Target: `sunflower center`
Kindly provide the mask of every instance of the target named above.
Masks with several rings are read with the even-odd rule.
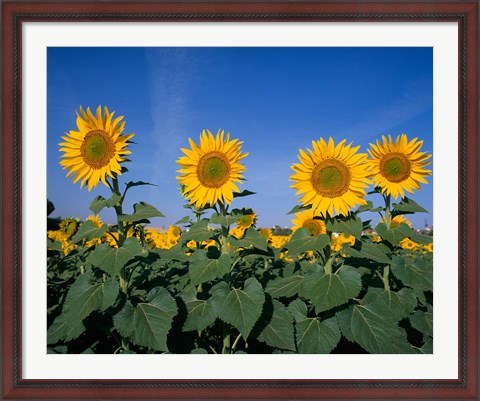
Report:
[[[380,161],[380,171],[383,176],[388,180],[392,182],[398,183],[403,181],[409,177],[411,172],[411,163],[409,159],[402,153],[393,152],[384,156]]]
[[[302,227],[307,229],[310,234],[314,237],[316,237],[321,234],[323,233],[323,226],[319,219],[312,219],[305,221],[302,225]]]
[[[252,215],[243,215],[238,221],[239,226],[246,227],[246,228],[250,227],[253,223],[253,220]]]
[[[197,176],[200,182],[205,186],[211,188],[218,188],[227,182],[230,176],[230,165],[225,155],[219,152],[213,151],[206,154],[200,158],[197,168]]]
[[[311,177],[311,183],[314,189],[319,195],[330,198],[334,198],[339,197],[348,191],[351,178],[351,174],[347,166],[341,161],[334,159],[326,159],[317,164],[313,169]]]
[[[104,130],[95,130],[87,133],[81,146],[81,154],[83,159],[87,165],[94,169],[99,169],[109,164],[110,160],[115,156],[115,146],[109,135]]]

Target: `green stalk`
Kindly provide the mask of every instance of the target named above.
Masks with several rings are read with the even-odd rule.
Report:
[[[390,290],[389,283],[389,265],[386,265],[384,268],[383,276],[382,278],[384,285],[385,290],[389,291]]]
[[[236,338],[233,344],[231,349],[231,353],[235,353],[234,352],[239,341],[242,336],[240,333]]]
[[[391,198],[390,194],[387,194],[385,197],[385,216],[384,221],[385,219],[385,224],[388,230],[391,228],[391,224],[392,218],[390,207],[391,207]]]
[[[230,327],[228,324],[224,323],[223,324],[223,343],[222,354],[230,354]]]

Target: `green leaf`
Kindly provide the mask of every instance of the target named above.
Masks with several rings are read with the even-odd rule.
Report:
[[[213,224],[217,224],[226,227],[230,226],[230,225],[235,223],[242,215],[243,214],[233,214],[226,216],[217,213],[213,213],[211,217],[210,218],[210,223]]]
[[[235,198],[249,196],[255,194],[255,192],[253,192],[246,190],[241,191],[243,192],[233,192],[233,197]]]
[[[135,330],[133,339],[136,344],[154,349],[160,351],[168,351],[167,344],[167,335],[170,329],[174,317],[177,313],[177,308],[175,300],[165,288],[158,288],[155,292],[155,296],[147,303],[139,303],[134,310],[133,323]]]
[[[397,327],[393,318],[390,310],[381,299],[374,302],[357,305],[351,305],[347,310],[337,314],[337,319],[340,327],[346,338],[354,341],[361,345],[364,349],[371,353],[391,353],[393,337],[397,334]]]
[[[321,251],[330,243],[330,239],[328,235],[322,234],[317,237],[312,237],[305,228],[300,228],[293,233],[291,239],[283,246],[288,249],[288,254],[290,257],[294,257],[302,253],[309,251]]]
[[[121,196],[117,194],[112,194],[112,196],[108,199],[103,198],[105,197],[99,196],[95,197],[93,201],[91,203],[89,207],[89,208],[94,214],[98,214],[103,208],[108,207],[112,207],[116,205],[121,198]]]
[[[278,301],[273,300],[273,313],[270,320],[257,339],[273,347],[295,351],[295,343],[293,321],[293,317],[284,305]]]
[[[244,237],[239,240],[230,236],[227,241],[236,248],[247,248],[251,246],[260,250],[267,251],[268,249],[266,238],[253,228],[248,228],[245,232]]]
[[[183,327],[183,331],[191,331],[193,330],[200,331],[205,329],[212,324],[213,324],[217,316],[214,309],[211,299],[207,300],[201,300],[197,299],[195,287],[191,288],[181,295],[189,312]]]
[[[90,263],[111,275],[112,277],[116,276],[128,261],[142,254],[142,247],[137,238],[131,237],[126,239],[121,248],[113,248],[106,244],[101,244],[89,255],[88,260]]]
[[[415,348],[407,341],[407,335],[404,329],[399,327],[396,335],[393,337],[392,342],[392,353],[399,354],[415,354],[416,352]]]
[[[430,312],[426,312],[418,310],[413,313],[413,314],[409,316],[410,321],[413,327],[419,331],[424,335],[424,340],[426,336],[433,337],[433,314]]]
[[[53,241],[52,239],[48,238],[47,239],[47,248],[55,250],[59,252],[63,252],[62,244],[61,243],[57,241]]]
[[[417,305],[417,301],[414,290],[404,286],[399,292],[377,288],[370,288],[364,299],[364,302],[367,298],[373,302],[374,302],[376,297],[380,298],[390,310],[395,320],[397,321],[406,317],[411,313]]]
[[[391,268],[392,273],[405,285],[413,288],[417,290],[428,291],[433,289],[433,276],[432,263],[428,262],[423,259],[403,256],[395,256],[392,261]]]
[[[69,289],[63,308],[62,316],[66,325],[66,339],[70,340],[77,337],[84,330],[81,330],[82,321],[95,310],[103,311],[114,304],[119,294],[119,288],[117,280],[109,279],[101,283],[91,283],[90,278],[86,273],[79,276],[75,282]]]
[[[307,306],[300,300],[296,300],[289,304],[288,309],[295,319],[296,335],[296,341],[299,353],[330,353],[336,346],[340,340],[341,336],[335,317],[322,321],[317,318],[307,318]]]
[[[201,348],[195,348],[197,349],[193,349],[190,353],[191,354],[208,354],[208,353],[205,349]]]
[[[288,212],[287,213],[288,215],[293,214],[304,211],[310,209],[311,209],[311,205],[306,206],[296,205]]]
[[[402,213],[398,213],[396,214],[412,213],[421,212],[425,213],[429,213],[429,212],[417,203],[411,199],[405,197],[401,202],[397,204],[393,203],[393,208],[397,211]]]
[[[231,290],[225,299],[222,307],[220,311],[219,316],[223,321],[232,325],[238,329],[244,339],[247,339],[250,332],[262,313],[262,309],[265,299],[265,295],[261,285],[255,278],[251,277],[245,281],[244,290],[235,288]]]
[[[206,252],[202,250],[196,250],[191,257],[191,261],[189,269],[189,274],[192,285],[196,285],[204,283],[223,276],[230,271],[231,263],[231,259],[227,254],[223,254],[217,259],[209,259]]]
[[[343,250],[348,254],[353,257],[360,258],[367,258],[375,261],[381,263],[389,264],[393,261],[386,255],[390,249],[383,244],[379,243],[371,243],[359,242],[359,248],[354,248],[344,245]]]
[[[347,234],[352,235],[359,240],[361,240],[361,237],[363,228],[363,224],[361,219],[352,214],[347,217],[338,217],[331,219],[325,220],[327,230],[334,232]]]
[[[91,240],[95,238],[101,238],[103,234],[107,231],[109,225],[104,224],[99,228],[95,227],[92,221],[88,220],[81,224],[76,234],[72,237],[71,242],[78,243],[83,241],[87,241]]]
[[[183,242],[187,242],[193,239],[197,241],[204,241],[210,239],[215,233],[215,231],[208,228],[208,220],[203,219],[198,222],[194,223],[189,229],[189,230],[182,233],[181,240]]]
[[[135,309],[128,300],[125,305],[113,318],[114,327],[122,337],[132,337],[134,333],[134,328],[133,321]]]
[[[131,181],[127,183],[126,182],[126,187],[125,191],[133,187],[140,186],[147,186],[145,185],[152,186],[158,186],[156,185],[151,183],[140,181],[135,182]]]
[[[135,203],[133,207],[135,209],[133,214],[119,216],[118,221],[125,221],[133,223],[138,223],[143,222],[147,223],[151,222],[148,219],[155,217],[165,217],[160,211],[153,206],[145,202]]]
[[[174,223],[175,225],[179,225],[186,224],[191,222],[191,220],[190,216],[184,216],[183,218],[179,220]]]
[[[361,205],[356,211],[356,213],[361,213],[367,211],[374,213],[382,211],[384,209],[381,207],[374,207],[372,201],[366,201],[368,202],[364,205]]]
[[[299,275],[294,275],[287,277],[279,277],[275,279],[268,282],[267,286],[265,291],[269,293],[273,298],[288,297],[295,295],[301,292],[303,287],[304,277]]]
[[[406,236],[403,231],[403,230],[395,228],[391,229],[387,229],[387,226],[383,223],[379,223],[376,227],[375,229],[378,235],[393,245],[398,246],[399,244]]]
[[[428,244],[433,242],[433,236],[429,235],[421,234],[417,233],[412,230],[412,232],[409,236],[411,240],[419,244]]]
[[[361,275],[357,272],[355,268],[349,266],[345,266],[336,274],[327,274],[322,271],[313,273],[305,277],[304,283],[305,295],[312,303],[315,307],[316,314],[322,312],[343,304],[349,301],[349,299],[356,297],[361,289]]]

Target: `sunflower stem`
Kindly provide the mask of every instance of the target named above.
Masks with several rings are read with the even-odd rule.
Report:
[[[224,323],[223,326],[223,343],[222,354],[230,354],[230,327],[228,324]]]
[[[231,348],[231,353],[235,353],[234,352],[239,341],[242,336],[240,333],[236,338]]]
[[[383,280],[385,290],[389,291],[390,290],[389,283],[389,265],[386,265],[384,268],[382,280]]]
[[[385,224],[388,230],[390,230],[391,226],[391,222],[392,218],[390,207],[391,207],[391,198],[390,194],[387,194],[385,197]]]

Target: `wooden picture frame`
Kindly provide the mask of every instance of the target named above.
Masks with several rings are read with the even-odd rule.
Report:
[[[478,363],[480,359],[478,348],[478,101],[478,14],[479,5],[478,1],[434,2],[412,2],[396,1],[374,2],[325,2],[321,1],[301,2],[163,2],[120,1],[108,2],[66,1],[45,2],[41,1],[6,1],[2,3],[2,182],[1,188],[2,222],[1,244],[2,254],[2,352],[2,398],[7,399],[179,399],[235,398],[244,399],[458,399],[478,400]],[[454,380],[34,380],[22,378],[22,94],[22,24],[28,21],[96,22],[109,21],[139,22],[146,21],[326,21],[332,22],[351,21],[374,22],[413,21],[430,22],[452,21],[458,24],[459,114],[458,140],[459,146],[459,208],[458,213],[459,227],[458,250],[459,308],[458,379]]]

